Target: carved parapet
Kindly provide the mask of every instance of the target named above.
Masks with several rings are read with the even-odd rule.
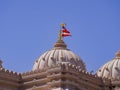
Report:
[[[19,73],[8,70],[9,69],[0,68],[0,72],[3,74],[15,77],[20,77],[21,74]]]
[[[30,71],[22,73],[21,75],[24,76],[30,75],[38,73],[45,72],[39,69],[38,70]]]
[[[115,77],[117,78],[112,79],[112,81],[120,81],[120,76]]]

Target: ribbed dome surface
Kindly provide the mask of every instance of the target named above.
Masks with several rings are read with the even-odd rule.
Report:
[[[98,71],[97,74],[98,76],[107,78],[112,79],[114,79],[120,77],[120,52],[119,50],[116,54],[116,57],[112,60],[103,65]]]
[[[74,53],[68,49],[65,47],[67,47],[65,43],[64,44],[63,40],[58,40],[54,46],[55,47],[51,50],[47,51],[36,60],[34,66],[33,65],[33,70],[38,70],[36,69],[44,70],[51,67],[58,65],[56,64],[65,63],[69,63],[73,65],[77,66],[82,69],[85,70],[86,70],[85,66],[83,62],[80,58],[79,56],[78,56]]]

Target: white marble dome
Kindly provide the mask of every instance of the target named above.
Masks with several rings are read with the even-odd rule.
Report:
[[[111,79],[115,79],[120,77],[120,52],[119,50],[116,54],[116,57],[102,66],[97,72],[97,75],[100,77]]]
[[[67,49],[67,47],[63,40],[58,40],[55,44],[53,49],[49,50],[50,51],[47,51],[36,60],[33,67],[33,70],[39,70],[37,69],[44,70],[51,67],[55,66],[61,63],[67,63],[77,66],[82,69],[85,70],[86,70],[86,69],[85,65],[80,57],[71,51],[72,50]]]

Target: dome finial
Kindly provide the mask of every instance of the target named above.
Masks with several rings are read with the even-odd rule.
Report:
[[[61,27],[65,27],[66,25],[66,23],[62,23],[61,26]]]
[[[64,43],[63,38],[63,30],[65,27],[65,23],[63,23],[60,25],[62,29],[59,31],[58,39],[54,46],[55,47],[62,47],[66,48],[68,46]]]
[[[120,49],[116,54],[117,59],[119,56],[120,58]]]
[[[61,25],[62,30],[61,28],[59,35],[58,40],[55,44],[54,47],[62,47],[66,48],[68,46],[64,43],[63,39],[63,37],[70,36],[71,36],[70,32],[66,29],[65,25],[67,24],[63,23]]]

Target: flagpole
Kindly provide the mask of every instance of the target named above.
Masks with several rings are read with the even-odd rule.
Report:
[[[59,35],[59,40],[63,40],[62,35],[62,30],[60,30]]]
[[[62,34],[62,30],[60,30],[59,33],[59,40],[63,40]],[[65,27],[65,23],[63,23],[62,22],[61,27]]]

